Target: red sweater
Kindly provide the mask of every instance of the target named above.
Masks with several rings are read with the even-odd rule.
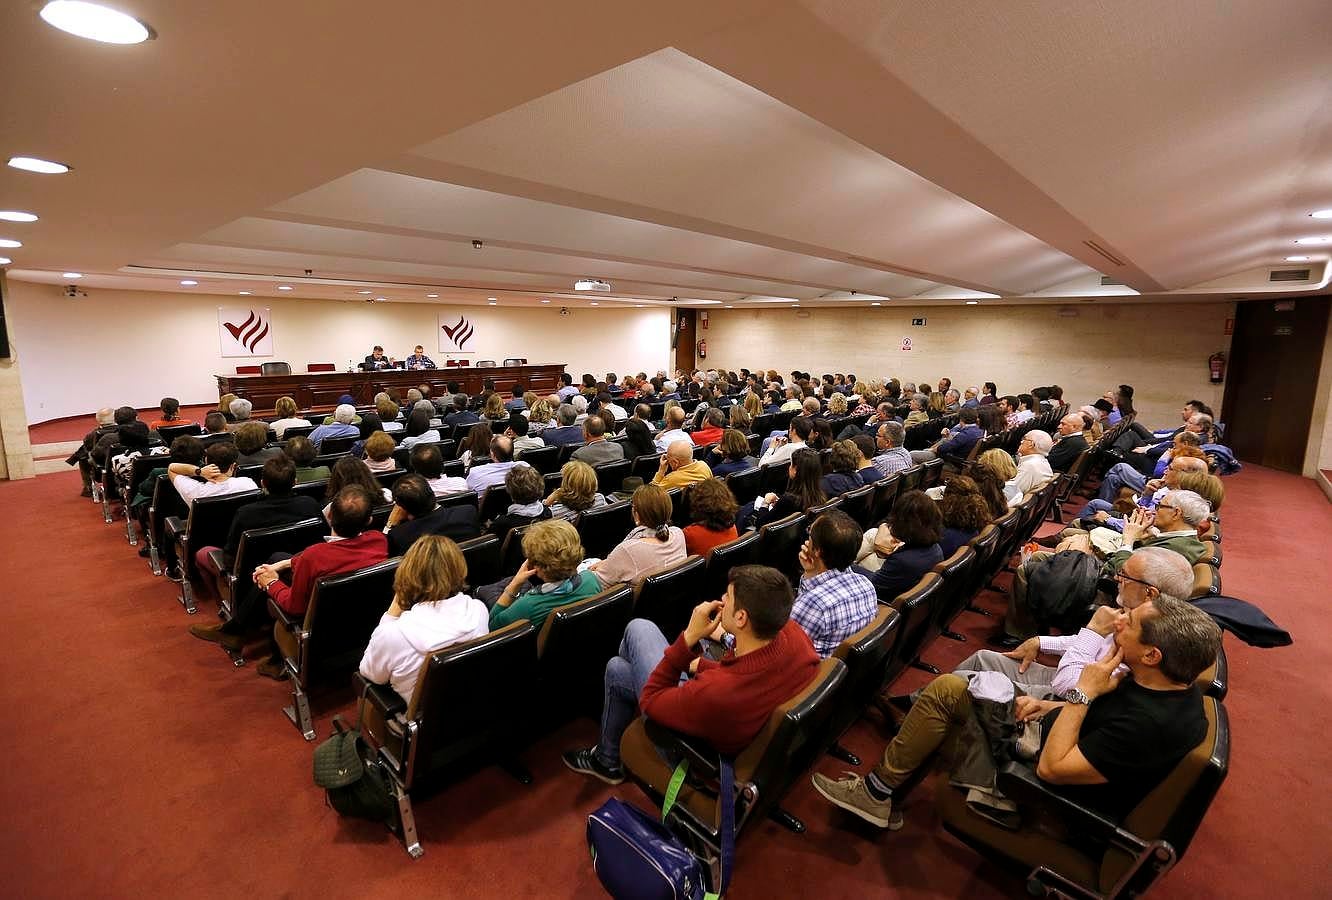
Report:
[[[686,543],[687,554],[707,556],[714,547],[738,539],[738,534],[734,524],[722,531],[715,531],[700,524],[695,524],[684,527],[683,532]]]
[[[725,429],[721,427],[709,427],[700,429],[691,432],[691,438],[695,446],[705,446],[709,444],[719,443],[724,435]]]
[[[815,675],[821,662],[804,630],[792,619],[767,646],[738,658],[730,651],[719,661],[700,659],[697,676],[680,685],[680,675],[686,671],[695,654],[684,642],[683,634],[669,647],[643,689],[639,705],[645,715],[671,729],[703,738],[725,755],[738,753],[750,744],[766,724],[774,708],[806,688]]]
[[[388,546],[386,536],[378,530],[370,529],[353,538],[319,543],[304,550],[292,558],[292,583],[289,587],[280,579],[273,581],[267,589],[269,596],[286,612],[292,615],[305,614],[316,581],[323,576],[347,573],[384,561],[387,557]]]

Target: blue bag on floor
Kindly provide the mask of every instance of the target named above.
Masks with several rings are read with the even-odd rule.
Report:
[[[587,838],[595,870],[603,886],[615,900],[715,900],[721,895],[707,892],[704,866],[664,824],[687,772],[688,761],[684,760],[677,766],[667,787],[660,821],[613,797],[588,817]],[[734,801],[733,770],[731,763],[723,758],[720,765],[721,839],[721,892],[725,891],[729,879],[734,847]]]

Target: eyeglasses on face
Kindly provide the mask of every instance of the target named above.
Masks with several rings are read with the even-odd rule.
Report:
[[[1156,586],[1145,581],[1125,574],[1120,572],[1115,574],[1115,580],[1121,583],[1126,583],[1128,582],[1137,583],[1151,589],[1156,589]]]

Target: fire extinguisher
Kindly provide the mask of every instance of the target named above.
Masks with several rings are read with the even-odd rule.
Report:
[[[1210,377],[1210,382],[1214,384],[1219,384],[1224,380],[1226,362],[1224,353],[1217,352],[1211,355],[1208,360]]]
[[[701,359],[706,358],[707,354],[707,345],[706,340],[700,340],[697,344],[697,356]]]

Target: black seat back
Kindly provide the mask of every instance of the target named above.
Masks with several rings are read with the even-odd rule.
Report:
[[[726,475],[726,482],[738,504],[742,505],[753,501],[758,496],[762,478],[762,473],[759,467],[754,467]]]
[[[833,658],[839,659],[847,666],[847,674],[833,714],[830,731],[835,736],[839,736],[858,719],[870,703],[885,685],[884,679],[890,667],[890,658],[897,641],[897,630],[901,623],[900,614],[892,608],[881,605],[876,616],[870,623],[844,640],[832,653]]]
[[[760,534],[755,531],[745,533],[736,539],[713,548],[708,555],[704,581],[700,594],[700,601],[720,599],[724,596],[728,586],[730,570],[737,566],[753,564],[758,561]]]
[[[943,585],[941,577],[936,572],[928,572],[911,589],[899,595],[891,605],[902,617],[886,680],[890,681],[917,658],[929,633],[930,627]]]
[[[521,459],[533,467],[544,476],[558,471],[560,465],[559,458],[560,450],[559,446],[549,446],[528,450],[522,453]]]
[[[509,577],[516,573],[525,558],[524,552],[521,545],[523,536],[532,525],[527,525],[511,529],[503,540],[500,553],[500,577]]]
[[[242,583],[250,578],[256,567],[267,562],[275,553],[288,553],[293,555],[320,542],[330,531],[328,522],[321,516],[300,520],[292,523],[248,530],[242,533],[231,570],[234,577]]]
[[[798,558],[800,546],[804,539],[808,518],[802,513],[794,513],[784,518],[761,527],[757,562],[777,569],[787,576],[793,585],[797,582],[800,569]]]
[[[780,496],[786,491],[789,478],[790,463],[785,461],[762,465],[760,471],[759,495],[765,495],[770,492]]]
[[[922,490],[928,489],[936,486],[942,482],[942,478],[945,462],[943,459],[934,459],[924,464],[921,485]]]
[[[225,546],[235,512],[242,507],[259,499],[263,496],[257,489],[228,495],[197,498],[192,505],[186,525],[187,542],[190,550],[180,562],[187,577],[197,574],[193,552],[208,546]]]
[[[320,454],[325,455],[344,453],[350,450],[353,444],[361,439],[357,436],[348,436],[344,437],[331,437],[325,438],[319,443],[318,447]]]
[[[424,664],[406,716],[414,728],[405,763],[407,789],[431,779],[453,763],[495,746],[512,753],[516,737],[525,730],[537,675],[537,631],[524,619],[482,637],[430,654]]]
[[[199,435],[203,433],[202,427],[197,424],[185,424],[181,425],[164,425],[155,430],[163,443],[169,446],[173,442],[175,438],[184,435]]]
[[[868,529],[871,523],[870,518],[876,486],[874,483],[848,491],[841,495],[841,509],[855,520],[862,530]]]
[[[625,500],[584,511],[577,518],[574,524],[579,533],[586,557],[605,558],[624,538],[633,527],[632,501]]]
[[[706,565],[703,557],[694,555],[671,568],[648,576],[639,584],[635,592],[634,617],[647,619],[657,624],[669,642],[682,632],[694,607],[701,601],[699,596]]]
[[[294,495],[310,497],[321,503],[328,502],[326,497],[328,486],[328,479],[321,479],[321,480],[299,483],[293,486],[292,491]]]
[[[559,706],[598,715],[603,697],[604,675],[607,662],[616,655],[633,610],[634,600],[632,587],[625,585],[615,585],[591,597],[556,608],[545,619],[537,640],[539,676],[547,706]]]
[[[484,524],[505,513],[513,501],[505,484],[496,484],[487,489],[479,510],[479,521]]]
[[[890,475],[874,483],[874,493],[871,505],[870,518],[867,528],[882,523],[890,517],[892,509],[901,486],[901,472]]]
[[[501,558],[502,542],[497,536],[487,534],[476,537],[458,544],[467,565],[467,584],[473,589],[481,585],[493,583],[503,576],[501,569]]]
[[[319,578],[312,592],[304,623],[308,638],[301,644],[298,665],[301,686],[308,688],[315,683],[325,683],[354,671],[357,667],[374,629],[393,600],[393,581],[401,558],[396,557],[349,573]]]
[[[924,467],[921,463],[910,467],[898,473],[900,477],[900,482],[898,490],[898,495],[914,490],[920,489],[924,476]]]
[[[941,633],[948,625],[968,604],[971,598],[972,574],[978,557],[973,547],[965,545],[956,550],[950,557],[937,564],[932,570],[940,575],[944,583],[940,598],[936,603],[936,614],[926,641]]]
[[[633,465],[633,460],[620,460],[604,463],[594,467],[598,481],[598,491],[606,496],[621,489],[624,479],[629,476]]]

